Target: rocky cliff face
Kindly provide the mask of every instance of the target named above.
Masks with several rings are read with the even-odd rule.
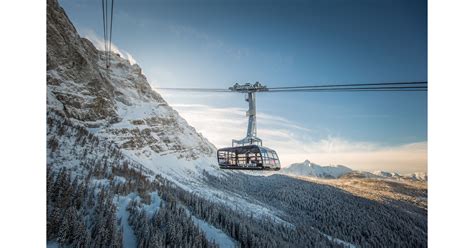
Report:
[[[63,10],[55,0],[48,0],[47,21],[47,86],[48,115],[53,112],[60,114],[54,117],[63,116],[76,125],[82,126],[98,137],[113,143],[125,154],[131,159],[147,166],[156,172],[165,172],[169,169],[178,166],[167,161],[175,159],[181,159],[185,161],[198,161],[194,163],[188,163],[183,166],[190,170],[198,164],[203,167],[215,168],[212,157],[216,148],[184,120],[176,111],[172,109],[160,95],[151,88],[138,65],[132,65],[125,59],[116,54],[111,54],[111,67],[106,69],[104,61],[105,55],[103,51],[98,51],[90,41],[80,37]]]

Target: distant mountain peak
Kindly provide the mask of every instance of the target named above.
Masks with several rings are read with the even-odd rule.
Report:
[[[323,166],[313,163],[307,159],[300,163],[296,163],[292,164],[286,168],[282,168],[281,172],[285,174],[301,176],[307,176],[321,178],[371,178],[380,179],[401,180],[422,181],[426,181],[428,180],[426,172],[419,172],[404,174],[402,174],[395,172],[384,171],[380,170],[372,172],[353,170],[346,166],[340,164]]]
[[[349,179],[354,178],[365,178],[378,179],[397,180],[401,180],[418,181],[423,182],[428,180],[426,173],[421,172],[405,174],[400,174],[395,172],[379,171],[381,170],[372,172],[362,171],[353,171],[342,176],[341,178]]]
[[[282,172],[286,174],[290,174],[302,176],[311,176],[323,178],[338,178],[343,175],[352,171],[352,169],[342,165],[336,165],[323,166],[316,164],[312,163],[307,159],[302,163],[297,163],[293,164],[288,167],[283,169]]]

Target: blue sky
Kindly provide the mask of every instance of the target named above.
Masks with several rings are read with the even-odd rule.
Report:
[[[314,85],[324,83],[370,83],[427,80],[427,1],[411,0],[384,0],[264,1],[134,1],[116,0],[115,5],[113,44],[124,53],[133,57],[142,68],[150,83],[155,87],[201,87],[226,88],[236,82],[242,83],[259,81],[268,86]],[[284,164],[308,160],[322,164],[345,164],[356,169],[377,170],[389,170],[401,172],[426,171],[427,113],[427,93],[388,93],[372,92],[368,93],[293,93],[261,94],[257,96],[258,132],[265,144],[277,150]],[[230,139],[243,137],[245,130],[245,103],[242,95],[198,94],[160,92],[188,121],[219,147],[230,144]],[[63,0],[61,4],[82,35],[99,43],[102,32],[102,15],[99,1]]]

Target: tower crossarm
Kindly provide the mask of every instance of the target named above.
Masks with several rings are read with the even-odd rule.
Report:
[[[236,83],[231,87],[229,87],[229,90],[236,92],[244,93],[257,92],[264,91],[268,91],[268,88],[258,82],[257,82],[253,84],[248,83],[240,85],[241,84]]]

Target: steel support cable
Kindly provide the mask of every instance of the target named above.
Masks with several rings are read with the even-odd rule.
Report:
[[[109,67],[110,65],[110,60],[112,49],[111,47],[112,43],[112,35],[113,19],[113,14],[114,4],[114,0],[112,0],[111,3],[111,7],[110,22],[110,26],[109,43],[109,61],[108,59],[109,63]]]
[[[311,90],[289,91],[260,91],[256,93],[286,93],[284,92],[291,93],[296,93],[301,92],[299,93],[326,92],[426,92],[426,89],[328,89],[324,90]],[[214,90],[180,90],[176,89],[172,90],[168,89],[159,89],[158,87],[158,90],[171,91],[175,91],[195,93],[248,93],[246,92],[240,92],[225,90],[216,91]]]
[[[188,91],[205,92],[234,92],[228,89],[209,88],[156,88],[160,90],[178,91]]]
[[[302,89],[284,89],[276,90],[270,89],[263,91],[256,91],[262,93],[268,92],[270,93],[283,92],[335,92],[339,91],[339,92],[362,91],[427,91],[427,87],[423,86],[402,86],[400,87],[342,87],[324,88]],[[222,92],[243,93],[248,93],[245,91],[233,91],[228,89],[206,88],[156,88],[159,90],[177,91],[192,92]]]
[[[257,92],[260,93],[276,93],[281,92],[286,93],[284,92],[291,93],[299,93],[297,92],[303,93],[307,93],[318,92],[316,93],[323,92],[425,92],[428,90],[424,89],[327,89],[325,90],[310,90],[290,91],[267,91]]]
[[[108,0],[102,0],[102,7],[103,25],[104,41],[105,57],[105,61],[107,68],[110,66],[111,53],[112,49],[112,36],[113,22],[113,18],[114,0],[111,1],[110,20],[109,19],[109,5]]]
[[[105,0],[102,0],[102,7],[103,23],[103,29],[104,43],[104,47],[105,53],[107,50],[107,36],[106,19],[106,15],[105,13],[106,9],[105,4]],[[105,55],[107,54],[106,52]],[[106,61],[106,58],[105,59]]]
[[[275,89],[299,89],[316,88],[337,87],[348,87],[369,86],[380,86],[401,85],[425,85],[428,83],[426,82],[398,82],[394,83],[380,83],[360,84],[340,84],[328,85],[330,84],[324,85],[303,86],[297,86],[277,87],[269,87],[268,89],[272,90]]]
[[[104,42],[106,45],[106,49],[105,53],[106,59],[106,67],[108,68],[109,63],[108,58],[109,60],[108,53],[109,48],[108,45],[108,31],[109,25],[108,21],[109,17],[108,10],[108,0],[105,0],[105,13],[106,17],[105,21],[106,31],[106,40]]]
[[[415,89],[422,90],[427,90],[427,86],[405,86],[397,87],[390,86],[388,87],[336,87],[328,88],[330,87],[324,88],[311,88],[303,89],[299,88],[293,89],[278,89],[276,90],[271,88],[267,90],[270,92],[299,92],[297,91],[306,92],[316,91],[335,90],[390,90],[394,89],[399,90],[411,90]],[[264,92],[266,91],[261,91]]]
[[[427,82],[397,82],[395,83],[382,83],[360,84],[349,84],[327,85],[301,86],[277,87],[270,87],[263,90],[257,90],[257,92],[280,92],[303,91],[328,90],[334,90],[338,89],[347,90],[357,89],[360,90],[387,90],[394,89],[398,90],[407,89],[417,89],[423,91],[427,91]],[[218,92],[247,92],[229,89],[215,88],[158,88],[162,90],[183,91],[205,91],[209,92],[213,91]]]

